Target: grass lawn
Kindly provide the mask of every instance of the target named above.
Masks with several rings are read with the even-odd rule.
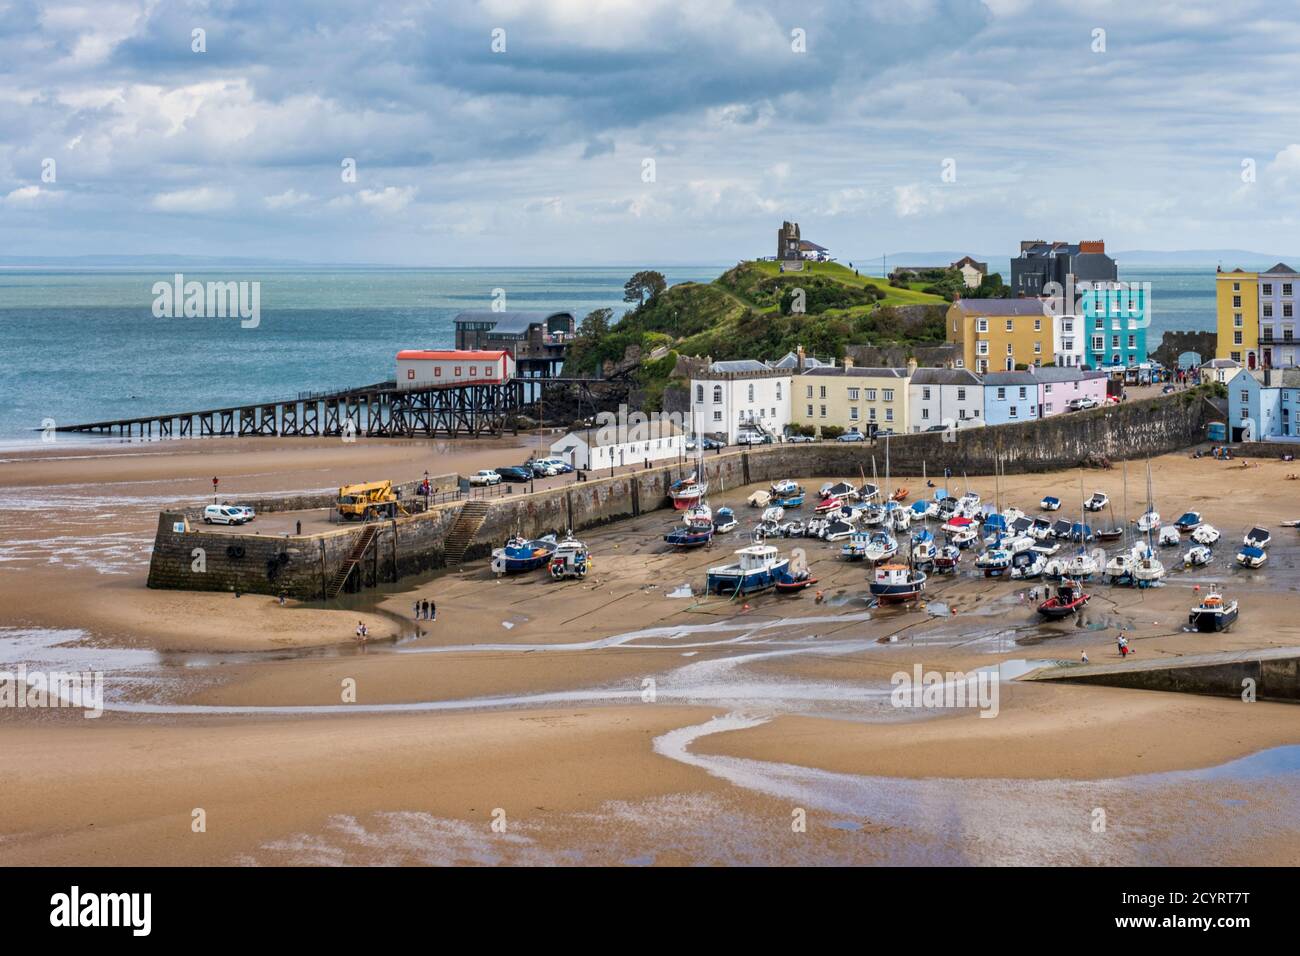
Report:
[[[947,304],[942,297],[924,293],[915,288],[898,288],[889,285],[887,281],[878,277],[854,274],[852,270],[838,263],[805,262],[803,273],[827,278],[845,285],[863,288],[870,286],[881,290],[886,295],[881,304],[888,305],[931,304]],[[781,276],[779,263],[774,261],[753,261],[748,264],[765,276]]]

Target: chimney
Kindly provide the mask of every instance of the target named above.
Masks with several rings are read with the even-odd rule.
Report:
[[[843,360],[843,366],[846,370],[850,369],[854,367],[854,359],[850,356],[846,355]]]
[[[1079,250],[1080,254],[1105,254],[1105,245],[1104,240],[1094,240],[1092,241],[1080,241],[1079,246]]]
[[[916,373],[918,366],[915,356],[913,356],[908,358],[906,365],[907,375],[910,378]]]
[[[804,348],[802,345],[798,345],[796,350],[798,371],[802,372],[804,370],[806,361],[806,356]]]

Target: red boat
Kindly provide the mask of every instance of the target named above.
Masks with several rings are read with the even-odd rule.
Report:
[[[1090,600],[1090,595],[1082,591],[1078,582],[1064,580],[1057,586],[1056,593],[1038,606],[1038,613],[1050,619],[1061,619],[1077,613]]]
[[[795,594],[817,583],[818,579],[810,576],[805,572],[803,576],[795,576],[778,579],[774,585],[775,591],[779,594]]]
[[[835,496],[828,496],[821,501],[814,509],[816,514],[824,514],[837,510],[843,506],[843,500]]]

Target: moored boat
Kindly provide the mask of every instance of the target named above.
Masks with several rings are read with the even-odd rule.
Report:
[[[493,573],[498,575],[521,573],[535,570],[547,564],[552,554],[557,549],[557,541],[553,535],[548,535],[541,538],[529,540],[518,536],[511,538],[504,546],[493,551],[490,566]]]
[[[841,557],[848,561],[860,561],[865,559],[870,536],[870,532],[862,531],[854,531],[841,549]]]
[[[1195,511],[1187,511],[1174,522],[1174,527],[1179,531],[1183,533],[1187,533],[1192,531],[1201,525],[1203,521],[1201,514]]]
[[[1208,565],[1212,559],[1212,551],[1208,546],[1198,544],[1191,547],[1184,555],[1184,566],[1197,567]]]
[[[571,533],[557,545],[549,560],[548,568],[553,579],[560,580],[571,578],[584,579],[592,565],[589,549],[581,542],[573,538]]]
[[[1245,535],[1243,539],[1243,544],[1249,546],[1261,549],[1267,549],[1271,541],[1271,532],[1267,529],[1256,527],[1252,527]]]
[[[961,549],[951,543],[939,548],[934,560],[934,568],[937,573],[954,573],[959,566],[962,554]]]
[[[1105,509],[1109,503],[1109,498],[1104,492],[1096,491],[1083,503],[1084,510],[1091,512],[1099,512]]]
[[[732,509],[728,507],[720,507],[714,515],[714,530],[718,533],[723,533],[731,531],[739,524]]]
[[[1236,558],[1238,564],[1248,569],[1257,569],[1263,566],[1267,560],[1267,553],[1261,548],[1250,545],[1243,545],[1237,553]]]
[[[1085,606],[1091,597],[1084,592],[1077,581],[1067,579],[1061,581],[1052,594],[1038,606],[1037,610],[1040,615],[1053,620],[1064,618],[1075,614]]]
[[[772,588],[789,567],[790,559],[780,556],[775,546],[760,544],[740,549],[735,552],[737,560],[729,564],[709,568],[707,575],[707,592],[729,596],[751,594]]]
[[[1157,537],[1157,542],[1160,547],[1175,547],[1181,545],[1181,535],[1177,526],[1173,525],[1169,525],[1161,528]]]
[[[871,533],[865,552],[865,558],[873,563],[879,563],[887,560],[897,554],[898,544],[893,535],[886,531],[876,531]]]
[[[874,577],[870,585],[870,593],[881,603],[885,603],[909,600],[917,597],[923,590],[927,577],[925,573],[903,564],[883,564],[875,569]]]
[[[1238,618],[1238,604],[1237,600],[1225,601],[1221,593],[1211,590],[1205,598],[1189,611],[1189,625],[1198,632],[1219,632],[1227,630]]]
[[[687,508],[703,499],[707,492],[707,482],[698,481],[696,475],[693,474],[674,483],[670,487],[669,494],[676,509],[682,510]]]
[[[1008,549],[999,545],[988,549],[976,557],[975,564],[976,568],[984,573],[985,577],[992,577],[1001,576],[1010,569],[1012,562],[1012,552]]]
[[[1039,551],[1033,549],[1013,554],[1009,577],[1014,580],[1026,580],[1041,577],[1048,559],[1046,555]]]
[[[1044,511],[1056,511],[1060,509],[1062,505],[1061,500],[1054,496],[1049,495],[1042,498],[1040,502],[1040,509]]]
[[[1193,540],[1199,544],[1206,545],[1212,545],[1218,542],[1221,536],[1219,531],[1213,526],[1207,523],[1203,523],[1194,530],[1191,536]]]

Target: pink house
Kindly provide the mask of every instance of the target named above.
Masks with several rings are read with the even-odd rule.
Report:
[[[1037,367],[1029,370],[1039,381],[1039,417],[1047,417],[1068,411],[1071,407],[1069,403],[1077,399],[1088,398],[1100,406],[1106,402],[1108,376],[1105,372],[1084,370],[1076,367]]]

